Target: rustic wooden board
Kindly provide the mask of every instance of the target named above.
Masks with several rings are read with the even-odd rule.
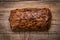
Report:
[[[25,1],[23,2],[0,2],[0,40],[56,40],[60,39],[60,3],[56,2],[51,2],[53,3],[49,2],[43,2],[35,1],[31,1],[27,2],[29,1]],[[10,29],[10,24],[8,20],[10,14],[10,10],[15,9],[17,9],[18,7],[19,9],[22,8],[49,8],[51,10],[52,14],[51,28],[50,29],[48,32],[22,32],[18,33],[12,32],[11,27]]]

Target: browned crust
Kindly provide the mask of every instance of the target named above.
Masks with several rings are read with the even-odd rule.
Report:
[[[47,8],[22,8],[22,9],[14,9],[14,10],[11,10],[11,12],[10,12],[10,17],[9,17],[10,26],[11,26],[11,28],[13,31],[48,31],[49,28],[50,28],[50,24],[51,24],[51,18],[52,18],[51,12],[50,12],[50,9]],[[45,14],[48,15],[48,21],[46,21],[46,22],[40,25],[38,25],[39,22],[36,22],[37,24],[31,23],[31,25],[30,25],[31,27],[27,28],[29,24],[31,21],[28,22],[28,25],[24,25],[24,28],[21,28],[22,26],[19,25],[24,23],[21,23],[20,20],[18,24],[17,22],[13,22],[16,23],[15,25],[17,25],[17,26],[12,26],[11,23],[13,23],[12,21],[14,21],[14,18],[12,18],[13,15],[16,15],[17,10],[18,12],[26,12],[26,11],[29,11],[32,12],[33,10],[35,13],[36,11],[40,11],[41,10],[42,11],[42,10],[45,10],[47,12]],[[13,20],[11,21],[11,20]],[[37,25],[37,27],[36,26]],[[35,26],[33,27],[33,26]],[[26,24],[26,23],[25,23]],[[34,27],[35,27],[35,28]]]

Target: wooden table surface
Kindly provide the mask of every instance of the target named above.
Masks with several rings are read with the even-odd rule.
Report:
[[[58,2],[47,2],[33,1],[22,1],[24,2],[20,1],[22,2],[0,2],[0,40],[59,40],[60,38],[60,3]],[[8,20],[8,19],[10,15],[10,10],[15,9],[19,8],[17,9],[24,8],[49,8],[51,10],[52,16],[51,26],[48,32],[22,32],[18,33],[12,32],[11,27],[10,29],[10,24]]]

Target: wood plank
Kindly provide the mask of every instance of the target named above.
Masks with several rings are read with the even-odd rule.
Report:
[[[60,35],[60,17],[59,19],[60,15],[60,10],[59,12],[60,8],[60,3],[56,2],[43,2],[43,3],[39,1],[40,2],[36,1],[38,2],[35,1],[35,2],[28,1],[30,2],[1,2],[0,5],[0,39],[3,40],[5,39],[6,40],[10,39],[8,40],[55,40],[59,39]],[[34,8],[38,8],[36,7],[41,8],[46,7],[50,9],[52,13],[52,17],[51,26],[50,30],[47,32],[22,32],[18,33],[12,32],[12,29],[11,31],[8,19],[10,14],[10,10],[18,8],[32,8],[30,7]],[[8,39],[6,38],[8,37]]]

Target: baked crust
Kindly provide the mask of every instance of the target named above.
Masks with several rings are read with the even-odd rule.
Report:
[[[52,16],[50,10],[47,8],[22,8],[24,9],[19,9],[11,10],[9,20],[11,28],[13,31],[48,31],[49,27],[50,29],[51,19]]]

